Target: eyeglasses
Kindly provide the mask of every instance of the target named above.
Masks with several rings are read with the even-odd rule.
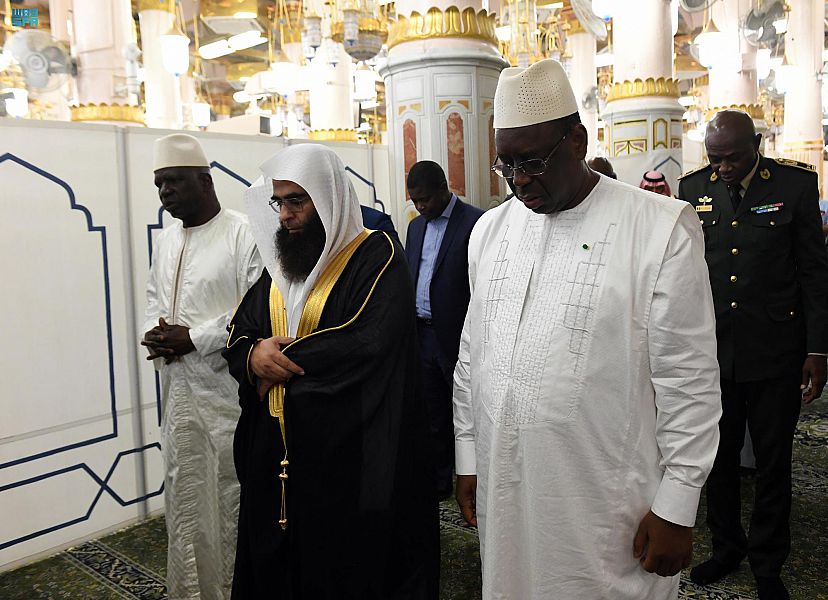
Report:
[[[527,176],[534,177],[542,175],[548,167],[548,162],[561,145],[568,135],[568,132],[557,142],[552,150],[545,159],[541,159],[537,158],[524,161],[517,165],[513,166],[501,163],[494,164],[490,169],[499,176],[508,179],[512,179],[516,171],[520,171]]]
[[[309,196],[305,194],[305,195],[296,196],[282,199],[274,198],[268,204],[274,212],[279,213],[283,205],[287,207],[290,212],[297,212],[301,211],[304,204],[309,198]]]

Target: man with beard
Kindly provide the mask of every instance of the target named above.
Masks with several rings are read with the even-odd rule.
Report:
[[[172,134],[156,140],[154,152],[154,177],[162,205],[176,221],[162,231],[155,242],[147,294],[144,344],[159,371],[164,411],[161,430],[165,470],[165,514],[169,540],[168,549],[167,587],[170,598],[224,599],[230,597],[239,495],[239,488],[232,462],[232,435],[240,413],[235,401],[235,385],[220,354],[225,344],[227,326],[235,306],[261,273],[261,263],[244,215],[220,207],[211,178],[209,163],[197,139],[187,134]]]
[[[464,518],[480,528],[484,599],[668,600],[678,598],[679,571],[690,563],[694,523],[700,491],[715,456],[720,411],[713,310],[701,232],[693,210],[685,202],[661,198],[595,173],[586,165],[587,133],[579,118],[575,96],[561,64],[548,58],[526,68],[507,68],[501,73],[495,95],[494,122],[497,157],[493,170],[506,179],[515,196],[478,219],[469,242],[470,301],[455,372],[456,493]]]
[[[413,288],[404,255],[386,233],[364,230],[357,199],[341,160],[329,149],[312,143],[287,148],[260,166],[264,176],[246,192],[247,207],[267,271],[245,297],[230,324],[225,357],[238,384],[242,412],[234,442],[236,467],[242,490],[233,598],[396,600],[436,599],[439,567],[437,505],[429,477],[425,410],[417,390],[418,360]]]

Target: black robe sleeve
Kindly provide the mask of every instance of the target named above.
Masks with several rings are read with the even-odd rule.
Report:
[[[377,371],[394,352],[400,341],[400,334],[409,330],[414,317],[413,290],[405,259],[398,245],[390,243],[384,233],[375,233],[364,243],[354,269],[335,288],[323,312],[319,328],[314,332],[297,340],[285,349],[284,354],[305,370],[305,375],[296,377],[289,384],[291,391],[335,396],[356,385],[376,377]]]
[[[258,398],[253,374],[248,372],[248,362],[250,351],[257,340],[272,337],[269,308],[269,298],[271,278],[265,270],[259,280],[247,292],[238,307],[228,326],[228,340],[222,355],[228,364],[230,373],[239,382],[239,398],[242,405],[247,401]]]

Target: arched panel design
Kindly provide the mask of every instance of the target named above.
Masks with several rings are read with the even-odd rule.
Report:
[[[448,171],[448,184],[450,189],[459,196],[466,197],[466,191],[464,124],[462,116],[457,112],[452,112],[448,117],[446,124]]]
[[[406,119],[403,124],[403,146],[404,168],[404,186],[406,190],[406,200],[409,199],[406,182],[408,174],[411,168],[417,161],[417,135],[415,122],[411,119]]]
[[[7,290],[0,305],[12,322],[7,333],[16,346],[11,361],[5,364],[0,393],[4,398],[16,398],[14,419],[6,419],[0,427],[0,437],[18,436],[88,420],[96,422],[94,436],[74,439],[67,433],[64,446],[40,448],[33,444],[25,456],[4,457],[2,468],[116,437],[119,431],[116,412],[107,233],[105,226],[94,225],[91,211],[76,199],[74,190],[58,177],[10,153],[0,157],[4,180],[16,183],[5,190],[0,203],[4,216],[4,234],[0,242],[0,250],[4,256],[17,258],[3,267],[3,280]],[[42,360],[61,367],[61,377],[42,376]],[[46,353],[38,332],[61,332],[49,344]],[[25,302],[27,310],[21,310],[21,302]]]

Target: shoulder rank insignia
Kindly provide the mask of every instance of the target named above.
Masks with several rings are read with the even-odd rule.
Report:
[[[759,174],[762,179],[766,180],[770,179],[771,175],[770,171],[767,169],[763,169]]]
[[[710,167],[710,165],[709,164],[705,164],[693,170],[686,172],[678,177],[679,180],[704,170]]]
[[[778,164],[784,166],[796,167],[805,170],[809,171],[816,172],[816,167],[810,164],[790,159],[784,158],[775,158],[774,161]]]

